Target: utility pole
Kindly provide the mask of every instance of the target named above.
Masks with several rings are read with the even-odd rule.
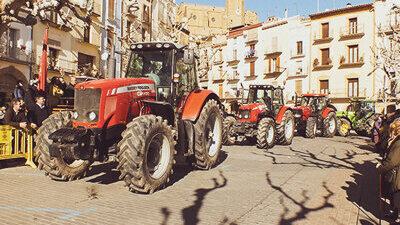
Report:
[[[317,0],[317,12],[320,12],[319,0]]]

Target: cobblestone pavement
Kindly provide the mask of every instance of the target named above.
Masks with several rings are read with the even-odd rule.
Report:
[[[224,146],[225,157],[217,167],[209,171],[192,170],[185,166],[179,166],[176,171],[173,183],[166,188],[151,195],[143,195],[131,193],[118,178],[120,174],[115,168],[115,163],[96,164],[85,179],[69,182],[54,181],[44,175],[42,171],[23,166],[0,169],[0,224],[222,224],[378,224],[378,177],[375,167],[377,155],[373,153],[367,139],[354,136],[345,137],[306,139],[296,136],[291,146],[276,146],[265,153],[254,146]]]

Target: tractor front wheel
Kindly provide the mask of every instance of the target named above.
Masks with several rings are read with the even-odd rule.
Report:
[[[334,112],[330,112],[326,117],[323,122],[323,136],[326,137],[332,138],[336,133],[337,131],[337,121],[336,116]]]
[[[232,131],[232,127],[236,121],[236,120],[233,116],[229,116],[224,119],[223,132],[223,144],[226,145],[231,145],[235,144],[236,139],[233,132]]]
[[[314,138],[316,137],[317,127],[317,118],[315,117],[310,117],[306,120],[305,137],[308,138]]]
[[[202,110],[199,117],[194,125],[195,131],[195,161],[194,165],[200,169],[209,169],[216,164],[218,159],[222,144],[222,118],[219,105],[216,100],[210,99],[212,100],[207,101]]]
[[[279,144],[286,145],[290,145],[292,142],[294,135],[295,126],[295,122],[294,117],[292,111],[288,110],[284,113],[281,123],[278,124],[277,129],[277,139]]]
[[[36,143],[35,150],[37,153],[37,160],[39,164],[39,169],[45,170],[46,174],[53,179],[58,180],[71,180],[78,179],[84,176],[92,162],[91,160],[78,160],[70,159],[62,155],[59,157],[50,157],[49,147],[53,142],[47,137],[57,130],[61,128],[68,127],[72,126],[71,118],[73,113],[67,111],[63,111],[52,115],[45,120],[42,125],[39,129],[37,138],[35,139]]]
[[[351,124],[347,119],[341,118],[338,121],[338,132],[340,136],[347,137],[349,135],[351,127]]]
[[[272,148],[275,144],[275,138],[276,128],[274,120],[270,118],[264,118],[262,119],[261,119],[258,126],[257,135],[257,147],[261,149],[265,149]]]
[[[153,115],[144,115],[134,119],[128,124],[126,129],[122,134],[122,139],[118,144],[119,151],[117,155],[117,159],[119,163],[117,168],[121,173],[120,179],[124,180],[131,191],[141,193],[152,193],[157,190],[162,188],[169,182],[169,178],[173,171],[172,167],[175,162],[174,157],[176,153],[174,137],[175,133],[171,126],[161,117]]]

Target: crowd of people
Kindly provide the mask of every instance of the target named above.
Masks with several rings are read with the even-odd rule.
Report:
[[[29,83],[27,88],[25,89],[22,81],[18,81],[12,94],[13,98],[10,104],[7,108],[4,107],[0,109],[0,125],[9,125],[19,129],[31,128],[36,129],[40,127],[42,123],[50,114],[52,108],[60,104],[70,104],[67,99],[73,98],[74,94],[75,78],[71,77],[70,83],[66,84],[63,77],[53,77],[50,82],[46,84],[46,88],[47,92],[38,89],[39,85],[39,77],[37,73]]]

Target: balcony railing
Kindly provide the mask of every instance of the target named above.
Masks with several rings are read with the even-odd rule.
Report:
[[[227,57],[226,60],[227,63],[237,63],[241,61],[236,57],[234,56],[229,56],[231,57]]]
[[[323,31],[315,32],[313,35],[314,44],[325,43],[331,42],[333,40],[334,32],[331,30],[330,30],[327,36],[324,36],[322,32]]]
[[[333,67],[332,62],[332,60],[330,59],[326,60],[328,61],[324,63],[321,63],[318,59],[314,59],[313,64],[313,69],[314,71],[323,70],[328,70],[332,68]]]
[[[353,98],[357,97],[359,98],[363,98],[367,97],[366,94],[366,88],[361,88],[358,90],[358,94],[357,96],[357,91],[353,97],[351,93],[349,96],[348,90],[346,88],[342,88],[340,89],[329,89],[329,97],[332,98]]]
[[[364,65],[364,58],[362,57],[358,57],[360,58],[351,61],[343,56],[341,56],[339,64],[340,64],[339,68],[355,68],[360,67]]]
[[[237,81],[241,78],[239,78],[239,74],[237,73],[232,73],[228,76],[228,80],[231,81]]]
[[[354,27],[348,26],[350,25],[341,28],[340,31],[340,37],[343,39],[358,38],[362,38],[360,37],[364,36],[364,24],[357,24],[357,26],[352,26]]]
[[[3,39],[0,39],[0,58],[7,60],[15,61],[20,62],[29,63],[32,61],[31,58],[31,53],[26,53],[26,46],[24,46],[20,48],[14,47],[10,47],[10,42],[7,41]]]
[[[64,59],[57,58],[53,58],[48,60],[48,68],[49,70],[58,71],[62,70],[67,73],[75,73],[77,70],[77,64],[76,62],[72,62]]]
[[[256,50],[252,49],[252,50],[247,51],[245,57],[245,59],[253,59],[257,58]]]

